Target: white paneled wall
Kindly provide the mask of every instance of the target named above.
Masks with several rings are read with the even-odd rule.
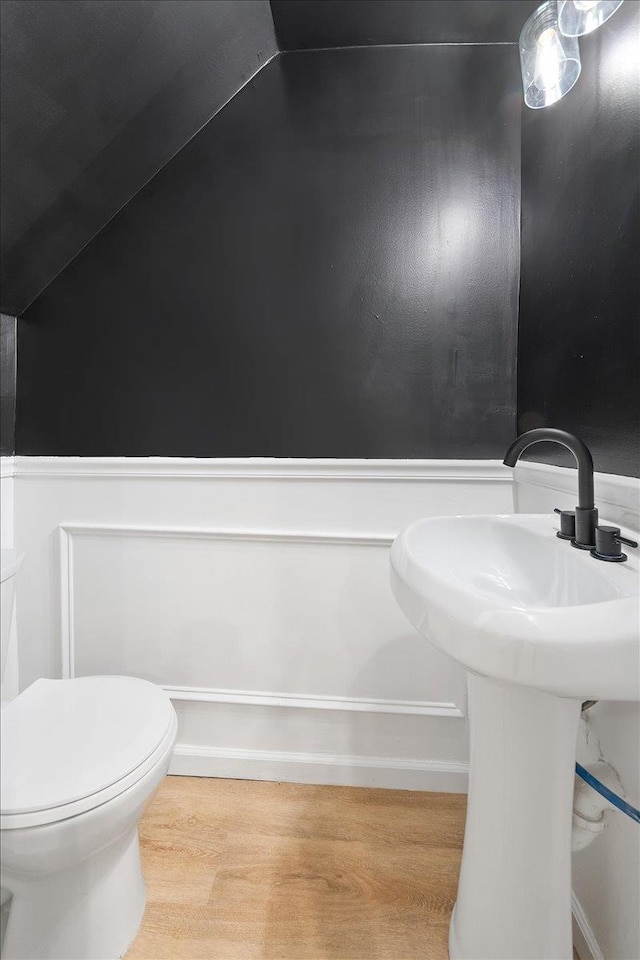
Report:
[[[0,540],[2,549],[12,549],[14,544],[14,457],[0,457]]]
[[[179,712],[181,725],[173,772],[456,790],[465,789],[467,756],[466,708],[463,671],[416,635],[397,607],[389,587],[388,552],[392,539],[407,523],[426,515],[513,511],[511,471],[492,461],[101,460],[17,457],[16,462],[16,527],[26,557],[18,588],[22,687],[41,676],[123,672],[152,679],[170,690]]]
[[[14,457],[0,457],[0,545],[3,551],[13,549],[14,545]],[[17,634],[17,622],[14,614],[9,629],[9,637],[7,654],[0,686],[0,702],[12,699],[18,691]]]
[[[152,527],[64,525],[62,568],[72,596],[62,638],[73,672],[79,676],[105,672],[137,675],[165,686],[182,699],[211,695],[212,700],[229,691],[244,699],[317,698],[343,704],[374,696],[384,702],[431,700],[430,693],[446,698],[445,709],[456,710],[453,702],[463,696],[454,667],[415,634],[394,603],[389,591],[380,591],[388,576],[389,537],[252,532]]]

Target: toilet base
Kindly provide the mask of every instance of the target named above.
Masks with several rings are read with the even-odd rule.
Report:
[[[14,877],[11,885],[13,894],[2,951],[2,960],[117,960],[125,954],[137,933],[145,907],[145,887],[141,870],[137,826],[89,858],[64,871],[51,873],[38,878],[26,877],[24,882]]]

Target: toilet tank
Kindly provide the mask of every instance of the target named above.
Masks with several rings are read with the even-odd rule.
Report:
[[[16,575],[22,563],[23,555],[14,550],[1,549],[0,598],[0,680],[4,677],[11,632],[11,628],[14,606]]]

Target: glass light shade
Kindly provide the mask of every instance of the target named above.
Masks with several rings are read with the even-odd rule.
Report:
[[[581,69],[580,53],[577,37],[562,35],[558,22],[558,8],[556,0],[546,0],[526,21],[520,35],[519,46],[525,104],[534,110],[553,104],[569,92],[578,79]]]
[[[587,34],[601,26],[621,5],[624,0],[558,0],[558,20],[561,32],[567,36],[575,37]]]

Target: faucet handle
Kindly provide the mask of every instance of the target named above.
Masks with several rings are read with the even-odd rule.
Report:
[[[613,537],[618,543],[624,544],[633,548],[638,548],[638,542],[621,536],[619,534]]]
[[[556,534],[559,539],[572,540],[575,538],[575,510],[562,510],[558,508],[554,508],[554,512],[560,515],[560,529]]]
[[[631,547],[638,548],[637,542],[621,536],[620,528],[613,526],[602,525],[595,528],[595,549],[591,550],[591,555],[598,559],[613,562],[622,562],[628,559],[626,554],[622,553],[621,546],[623,543]]]

